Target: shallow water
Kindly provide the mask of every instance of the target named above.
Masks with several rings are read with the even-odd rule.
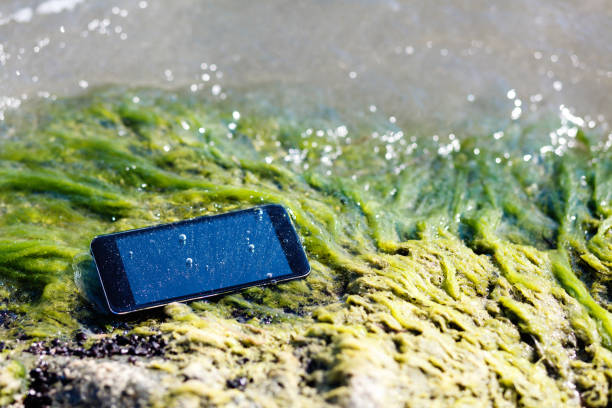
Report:
[[[331,2],[308,6],[278,2],[256,7],[230,2],[195,7],[193,2],[176,2],[170,7],[143,1],[116,6],[96,1],[2,3],[0,32],[10,39],[2,47],[3,103],[20,107],[6,110],[0,129],[0,332],[0,405],[22,400],[27,389],[35,391],[29,403],[49,398],[61,405],[78,398],[85,404],[183,406],[211,405],[428,406],[432,403],[503,406],[605,406],[610,400],[612,328],[609,277],[612,264],[612,142],[606,122],[610,82],[605,3],[539,3],[532,14],[503,5],[447,3],[438,7],[390,2]],[[308,279],[204,302],[169,306],[160,312],[115,319],[98,313],[82,295],[99,304],[83,278],[92,275],[87,246],[94,235],[272,202],[289,207],[314,269]],[[117,335],[129,334],[146,337],[142,353],[126,348]],[[161,337],[165,340],[163,351],[150,345]]]
[[[602,133],[608,133],[612,88],[611,9],[606,1],[473,2],[461,1],[436,2],[360,1],[301,2],[275,1],[247,5],[239,1],[207,2],[182,0],[174,2],[142,1],[108,2],[91,0],[35,1],[4,1],[0,6],[0,97],[11,97],[4,104],[38,96],[72,95],[100,85],[115,84],[158,86],[186,89],[194,85],[197,93],[211,95],[212,89],[237,101],[246,97],[260,105],[264,103],[293,112],[321,115],[339,111],[345,120],[364,116],[368,119],[386,120],[393,115],[401,123],[416,123],[420,129],[438,133],[458,132],[468,127],[497,131],[513,116],[522,116],[558,113],[560,104],[569,107]],[[510,89],[516,90],[514,99],[505,97]]]

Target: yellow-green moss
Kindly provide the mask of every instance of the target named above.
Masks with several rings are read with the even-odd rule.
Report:
[[[119,320],[97,314],[80,296],[71,276],[87,258],[80,255],[95,235],[271,202],[288,206],[311,260],[313,272],[306,280],[250,290],[211,301],[167,306],[164,316],[155,313],[124,319],[139,334],[162,332],[169,338],[172,353],[149,364],[148,369],[171,373],[152,405],[175,406],[205,401],[213,405],[257,403],[262,406],[358,406],[372,400],[378,406],[607,406],[612,400],[608,390],[612,375],[612,327],[609,297],[612,263],[612,156],[593,139],[578,131],[573,148],[555,153],[538,150],[547,136],[545,124],[528,129],[508,128],[500,141],[485,134],[461,138],[460,149],[438,150],[443,143],[389,129],[349,128],[348,136],[330,123],[318,130],[282,117],[244,113],[231,130],[231,110],[179,95],[154,91],[111,90],[39,107],[0,136],[0,279],[3,307],[19,316],[0,330],[0,336],[10,342],[24,334],[38,338],[69,336],[75,329],[96,326],[112,332]],[[226,380],[245,375],[250,381],[243,391],[228,388]]]

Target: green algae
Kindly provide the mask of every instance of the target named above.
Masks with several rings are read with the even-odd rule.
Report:
[[[75,285],[73,271],[86,272],[88,259],[83,253],[94,235],[274,202],[289,208],[313,265],[308,279],[266,288],[254,288],[212,301],[168,306],[164,315],[146,314],[126,320],[138,334],[165,333],[173,351],[165,359],[146,362],[148,369],[166,373],[159,392],[151,393],[152,406],[210,405],[473,406],[606,406],[612,399],[608,391],[612,379],[610,277],[612,270],[612,156],[594,137],[577,130],[570,149],[545,149],[549,122],[526,128],[511,125],[499,139],[487,135],[430,141],[393,128],[374,131],[365,127],[348,130],[328,125],[317,130],[283,117],[252,113],[235,122],[229,109],[189,97],[154,91],[111,90],[41,106],[0,137],[0,278],[3,307],[17,313],[17,319],[0,329],[0,335],[15,347],[3,353],[20,360],[18,337],[52,338],[95,326],[107,332],[117,331],[117,319],[101,315],[78,295],[89,289]],[[238,375],[250,378],[245,390],[229,389],[227,382]],[[18,398],[20,388],[10,392]]]
[[[0,405],[7,406],[15,400],[14,396],[20,392],[25,391],[25,383],[26,371],[24,365],[15,360],[0,358]]]

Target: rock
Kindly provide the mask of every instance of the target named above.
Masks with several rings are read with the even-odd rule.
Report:
[[[162,374],[124,361],[101,360],[91,359],[73,359],[65,357],[47,358],[33,370],[46,373],[41,377],[37,377],[31,384],[43,383],[47,386],[42,388],[45,392],[36,398],[41,406],[51,404],[55,406],[86,407],[96,406],[103,408],[110,408],[122,406],[140,407],[149,406],[151,401],[163,394]],[[27,395],[25,401],[26,406],[35,407],[35,399]]]

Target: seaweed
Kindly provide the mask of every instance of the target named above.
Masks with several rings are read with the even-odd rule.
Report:
[[[110,89],[37,107],[31,125],[22,123],[0,140],[0,294],[2,302],[0,333],[7,348],[0,352],[0,367],[28,364],[27,350],[41,354],[59,372],[69,366],[74,390],[85,380],[74,376],[75,369],[90,373],[97,358],[112,372],[121,372],[121,347],[112,348],[119,336],[143,336],[163,347],[163,352],[132,353],[129,386],[153,406],[179,406],[191,403],[249,405],[431,406],[432,401],[439,405],[543,406],[607,406],[612,400],[609,390],[612,373],[612,326],[609,297],[612,261],[612,156],[600,137],[574,129],[562,144],[548,140],[551,123],[505,129],[502,138],[489,135],[451,135],[436,141],[396,129],[348,128],[335,123],[318,130],[280,115],[250,113],[234,121],[228,108],[167,91]],[[166,306],[164,312],[117,319],[101,314],[101,303],[81,284],[89,267],[85,251],[95,235],[262,204],[279,202],[289,209],[312,264],[312,274],[305,280],[249,290],[211,300]],[[63,344],[80,331],[101,348],[98,354]],[[14,385],[3,401],[24,398],[26,379],[23,373],[4,380]],[[53,381],[54,395],[65,397],[62,381]],[[35,394],[23,401],[35,401],[38,377],[28,380]],[[99,403],[92,396],[78,394],[82,403]],[[163,378],[156,388],[147,378]],[[93,362],[73,362],[82,357]]]

